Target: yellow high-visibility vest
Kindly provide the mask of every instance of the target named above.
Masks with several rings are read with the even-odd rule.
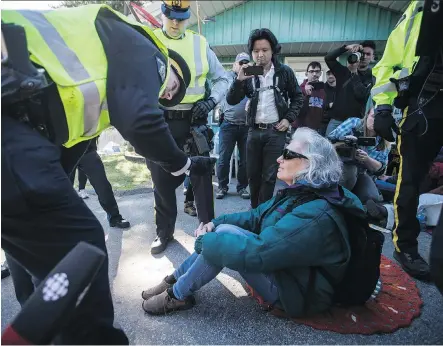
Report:
[[[7,10],[1,11],[2,22],[13,23],[24,27],[26,34],[31,61],[43,67],[57,87],[64,108],[68,129],[68,138],[63,146],[71,147],[80,142],[97,136],[110,125],[106,96],[107,60],[102,43],[95,27],[95,21],[101,9],[106,8],[120,18],[129,25],[142,28],[144,35],[153,42],[167,58],[167,49],[156,37],[150,28],[133,21],[106,5],[97,4],[65,9],[61,9],[49,11]],[[168,66],[165,80],[160,91],[160,95],[165,87],[169,70]]]
[[[192,104],[204,98],[205,94],[205,85],[206,79],[209,69],[209,65],[207,57],[207,42],[204,37],[190,30],[186,30],[183,38],[179,39],[171,39],[165,35],[162,29],[155,29],[154,33],[162,42],[165,46],[179,53],[185,60],[189,67],[191,74],[191,80],[181,104]]]
[[[419,57],[415,56],[416,46],[418,40],[423,12],[420,8],[423,8],[424,1],[412,1],[389,36],[383,56],[380,60],[374,67],[372,71],[376,79],[376,83],[371,91],[371,95],[377,106],[382,105],[392,105],[397,95],[397,90],[395,84],[389,80],[392,78],[398,79],[411,75]]]

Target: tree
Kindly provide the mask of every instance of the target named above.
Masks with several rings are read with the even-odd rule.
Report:
[[[104,4],[108,5],[115,10],[124,13],[124,1],[99,1],[101,0],[96,1],[92,1],[72,0],[73,1],[67,0],[69,1],[63,1],[59,4],[51,7],[56,8],[69,7],[67,8],[77,7],[90,4]],[[131,1],[138,5],[143,6],[144,1]]]

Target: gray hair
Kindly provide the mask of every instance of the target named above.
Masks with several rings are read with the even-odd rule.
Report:
[[[302,145],[301,153],[308,158],[308,167],[305,169],[297,173],[293,180],[295,182],[303,179],[307,184],[317,188],[338,184],[339,181],[342,175],[342,163],[333,145],[325,138],[315,131],[306,127],[303,127],[296,130],[292,138],[292,140]]]

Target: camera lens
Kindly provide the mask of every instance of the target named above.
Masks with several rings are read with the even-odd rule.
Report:
[[[361,56],[361,54],[359,53],[353,53],[349,55],[347,60],[349,64],[353,64],[359,61]]]

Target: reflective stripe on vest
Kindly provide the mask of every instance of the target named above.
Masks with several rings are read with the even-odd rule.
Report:
[[[206,46],[207,46],[205,38],[189,30],[186,31],[184,37],[180,39],[171,39],[165,35],[162,29],[157,29],[153,31],[157,37],[169,48],[176,51],[184,58],[188,65],[191,73],[191,79],[190,84],[186,91],[186,95],[180,104],[191,104],[204,98],[206,77],[209,70],[209,64],[207,58]],[[192,44],[192,50],[189,48]]]
[[[396,92],[397,90],[396,86],[394,83],[390,82],[388,83],[371,89],[371,97],[373,97],[378,94],[383,93],[392,92]],[[408,76],[409,74],[409,69],[407,68],[403,68],[400,72],[398,79],[404,78]]]
[[[404,46],[406,47],[408,41],[411,33],[414,22],[414,19],[419,12],[419,10],[422,11],[423,9],[424,1],[418,1],[410,17],[408,27],[405,36]]]

